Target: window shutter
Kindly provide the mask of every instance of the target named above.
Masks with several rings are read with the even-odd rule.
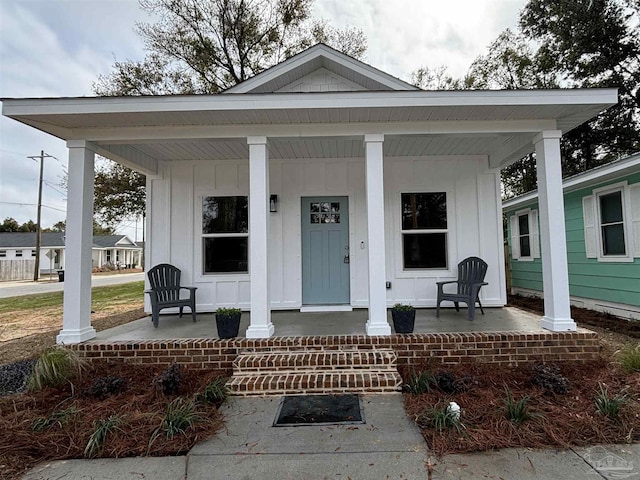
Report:
[[[594,194],[589,196],[583,197],[582,201],[583,205],[584,232],[586,255],[587,258],[597,258],[597,238],[596,225],[595,202],[595,198]]]
[[[630,204],[631,220],[630,237],[633,244],[633,256],[640,259],[640,183],[630,185],[629,190]]]
[[[530,216],[531,220],[530,236],[531,240],[531,253],[533,258],[540,258],[540,245],[539,232],[538,209],[534,210],[531,210]]]
[[[519,228],[518,225],[518,216],[514,214],[510,218],[511,247],[512,254],[512,258],[516,260],[520,258]]]

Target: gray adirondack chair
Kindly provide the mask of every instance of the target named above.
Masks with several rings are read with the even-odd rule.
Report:
[[[436,316],[439,317],[440,305],[441,301],[451,301],[455,304],[456,311],[459,311],[459,302],[467,304],[468,308],[468,318],[473,321],[475,314],[475,302],[479,304],[482,314],[485,315],[479,298],[479,294],[481,287],[488,284],[484,280],[488,266],[486,262],[477,257],[469,257],[458,263],[458,279],[454,281],[437,282],[438,290]],[[444,285],[457,283],[457,292],[449,293],[444,292]]]
[[[147,274],[151,288],[144,292],[150,296],[152,311],[152,319],[154,327],[158,328],[159,314],[160,310],[171,307],[178,307],[181,318],[184,306],[189,307],[191,311],[193,322],[196,322],[196,302],[195,293],[198,287],[186,287],[180,285],[181,270],[174,266],[169,264],[160,264],[150,269]],[[185,290],[189,291],[189,298],[181,298],[180,294],[181,290]]]

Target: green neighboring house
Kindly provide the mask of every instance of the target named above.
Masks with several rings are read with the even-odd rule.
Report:
[[[631,319],[640,320],[640,153],[565,179],[563,183],[565,219],[570,296],[573,305],[606,312]],[[540,237],[538,218],[538,193],[534,191],[503,202],[503,211],[507,218],[511,285],[511,292],[540,296],[542,292],[542,263],[540,257]]]

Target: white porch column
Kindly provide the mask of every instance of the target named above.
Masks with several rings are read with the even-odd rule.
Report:
[[[541,324],[543,328],[553,331],[576,331],[577,325],[571,317],[570,306],[564,207],[561,165],[560,143],[561,131],[542,131],[534,140],[536,155],[539,207],[540,213],[539,218],[542,260],[544,305],[544,314]]]
[[[96,336],[96,331],[91,325],[91,287],[92,253],[92,229],[94,182],[94,161],[95,155],[90,144],[84,141],[68,141],[67,145],[69,152],[67,206],[67,216],[65,238],[65,266],[63,328],[57,336],[57,344],[81,343]]]
[[[369,281],[368,285],[369,301],[369,318],[366,324],[366,334],[371,335],[391,335],[391,329],[387,319],[386,296],[385,247],[384,196],[383,173],[383,149],[384,135],[378,134],[372,134],[364,136],[365,148],[367,217],[368,225],[368,261]]]
[[[274,334],[274,326],[271,321],[268,260],[269,216],[269,165],[267,143],[267,138],[263,136],[247,137],[249,149],[249,264],[251,285],[250,289],[251,303],[250,325],[246,332],[246,338],[267,338]]]

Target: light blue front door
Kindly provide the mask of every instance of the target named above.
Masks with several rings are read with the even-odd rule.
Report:
[[[301,201],[302,233],[302,297],[303,305],[325,305],[350,304],[350,292],[348,204],[348,197],[303,197]]]

